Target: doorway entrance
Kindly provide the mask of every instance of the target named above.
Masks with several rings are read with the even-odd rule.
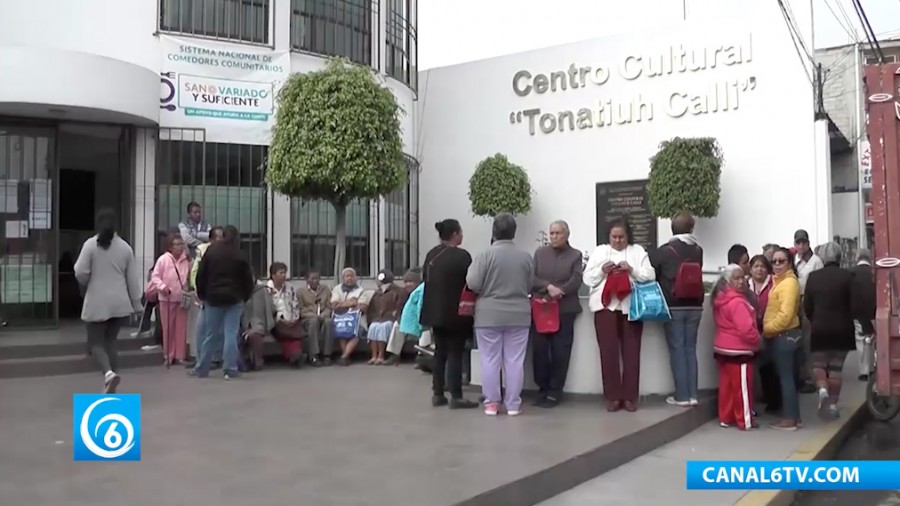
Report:
[[[82,302],[80,290],[74,276],[74,265],[84,241],[94,233],[94,215],[100,208],[111,207],[120,215],[120,234],[127,238],[131,227],[128,203],[132,194],[130,186],[133,161],[133,135],[130,127],[75,123],[4,122],[0,119],[0,207],[4,223],[0,231],[0,319],[11,327],[56,327],[60,318],[79,319]]]

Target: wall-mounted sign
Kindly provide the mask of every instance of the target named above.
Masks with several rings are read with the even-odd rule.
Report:
[[[871,151],[870,144],[868,140],[859,141],[858,148],[858,164],[860,172],[860,178],[862,189],[871,189],[872,185],[871,164]]]
[[[648,180],[633,180],[616,182],[596,183],[596,232],[597,244],[608,243],[608,223],[623,216],[627,218],[633,230],[633,242],[642,246],[649,251],[658,247],[658,240],[657,219],[650,214],[647,188]]]
[[[275,109],[275,96],[289,74],[290,52],[234,46],[223,43],[193,39],[188,40],[161,35],[162,48],[160,122],[162,127],[185,128],[206,128],[208,140],[220,140],[234,143],[265,144],[269,142]]]
[[[865,222],[868,224],[873,224],[874,222],[875,213],[873,204],[870,201],[865,204]]]

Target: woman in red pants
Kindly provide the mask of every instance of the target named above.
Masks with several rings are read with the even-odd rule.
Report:
[[[711,294],[716,330],[714,345],[714,350],[719,372],[718,399],[718,409],[720,426],[727,428],[736,426],[741,430],[749,430],[757,427],[752,415],[753,409],[753,365],[754,355],[760,345],[760,337],[754,308],[746,298],[745,277],[742,268],[734,263],[724,269]]]

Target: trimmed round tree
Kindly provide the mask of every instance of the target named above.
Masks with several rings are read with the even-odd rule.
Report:
[[[677,138],[661,142],[659,151],[650,159],[651,165],[648,187],[648,194],[650,211],[657,218],[671,218],[681,211],[686,210],[699,217],[709,218],[717,216],[719,208],[721,167],[723,163],[723,155],[715,138]]]
[[[532,189],[528,175],[522,167],[509,161],[506,156],[499,153],[480,161],[469,181],[469,198],[473,214],[477,216],[492,217],[504,212],[516,215],[527,213],[531,207]]]
[[[332,203],[336,214],[334,276],[344,268],[346,244],[346,208],[355,199],[374,199],[386,195],[404,184],[406,176],[399,116],[403,112],[389,89],[381,85],[368,68],[351,64],[346,59],[333,59],[321,71],[291,74],[278,95],[278,105],[266,173],[266,181],[275,190],[287,196],[311,200],[318,199]]]

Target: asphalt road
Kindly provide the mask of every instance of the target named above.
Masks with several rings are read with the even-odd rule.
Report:
[[[900,417],[889,423],[870,420],[852,434],[839,451],[833,460],[900,460]],[[900,506],[900,491],[812,491],[799,493],[793,506]]]

